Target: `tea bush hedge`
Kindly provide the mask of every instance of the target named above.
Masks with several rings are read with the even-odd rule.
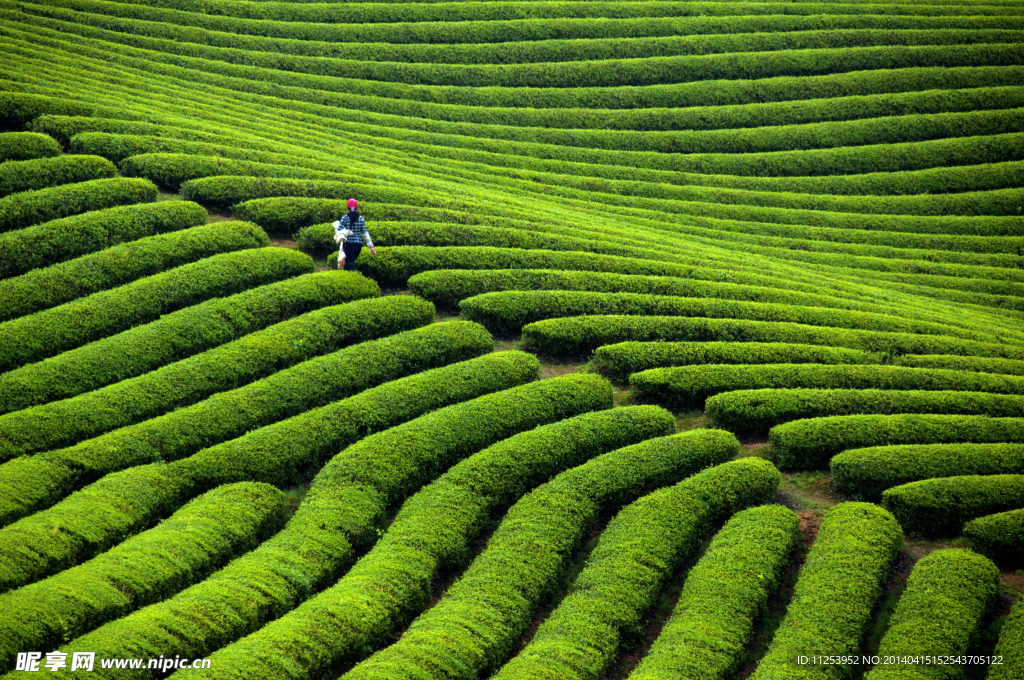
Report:
[[[834,665],[799,663],[800,656],[858,656],[863,634],[870,623],[873,609],[892,562],[903,545],[903,532],[890,512],[871,504],[851,502],[838,505],[826,511],[817,536],[802,567],[784,618],[751,678],[755,680],[798,680],[840,677],[843,670]]]
[[[882,493],[882,505],[896,517],[905,531],[930,536],[955,536],[961,533],[966,523],[977,518],[1006,511],[1024,508],[1024,475],[966,475],[931,479],[909,483],[888,489]]]
[[[799,518],[794,512],[778,505],[765,505],[737,512],[714,537],[704,554],[688,574],[681,594],[672,613],[647,653],[629,676],[632,680],[659,680],[666,677],[700,677],[712,680],[723,680],[738,665],[744,647],[754,631],[754,625],[776,587],[784,567],[799,536]]]
[[[965,371],[973,371],[998,374],[1017,375],[1024,375],[1024,361],[992,358],[970,357],[950,355],[907,355],[892,358],[892,362],[899,365],[929,368],[938,368]]]
[[[716,394],[706,399],[704,411],[711,422],[731,431],[749,434],[765,434],[773,427],[792,420],[860,414],[932,413],[943,414],[984,415],[995,417],[1024,417],[1024,396],[948,390],[935,391],[890,389],[885,387],[877,389],[747,389]]]
[[[6,302],[0,313],[0,323],[69,302],[96,292],[116,287],[218,254],[271,245],[269,239],[260,227],[244,222],[228,222],[223,224],[198,226],[117,245],[102,251],[33,271],[0,282],[0,294]]]
[[[156,201],[158,188],[146,179],[118,178],[99,179],[13,194],[0,199],[0,232],[7,232],[86,212],[119,206]]]
[[[233,294],[252,287],[311,272],[314,267],[312,260],[306,255],[285,248],[268,247],[221,254],[138,280],[121,287],[99,292],[65,304],[0,324],[0,371],[7,371],[60,353],[156,319],[163,315],[212,298]]]
[[[44,134],[33,132],[0,132],[0,163],[12,161],[24,161],[59,156],[61,152],[61,147],[55,139]]]
[[[709,397],[735,390],[764,390],[768,388],[806,388],[825,393],[817,401],[827,412],[828,394],[834,390],[922,390],[978,392],[1024,395],[1024,379],[1012,376],[883,365],[843,364],[767,364],[745,365],[711,364],[652,369],[632,374],[629,379],[631,394],[634,399],[668,404],[679,409],[702,408]],[[816,416],[812,406],[805,417]]]
[[[970,475],[1024,474],[1024,444],[999,443],[995,444],[960,444],[894,445],[847,449],[833,457],[830,463],[832,482],[839,490],[861,500],[877,501],[885,490],[911,482],[934,478]]]
[[[1019,676],[1019,671],[1024,665],[1024,598],[1019,598],[1001,627],[998,643],[993,651],[994,655],[1001,657],[1002,664],[991,665],[988,680],[1016,680]]]
[[[999,588],[1000,572],[991,561],[982,556],[963,549],[941,549],[930,553],[916,563],[908,578],[906,590],[901,596],[888,628],[878,647],[877,656],[897,662],[877,665],[865,676],[865,680],[880,680],[905,677],[908,671],[918,677],[933,678],[951,677],[950,669],[925,664],[900,661],[922,657],[958,657],[968,654],[971,644],[977,639],[985,616],[996,598]]]
[[[0,164],[0,198],[19,192],[38,190],[50,187],[113,177],[118,169],[106,159],[96,156],[86,156],[68,155],[51,158],[19,161],[10,161]]]
[[[401,365],[383,366],[378,374],[366,377],[373,389],[258,430],[179,461],[144,465],[107,475],[50,508],[0,529],[0,591],[17,587],[88,559],[171,512],[193,496],[224,483],[247,480],[295,485],[339,450],[375,431],[382,431],[430,411],[536,379],[540,365],[534,357],[513,351],[464,360],[493,350],[493,341],[480,326],[461,343],[454,326],[448,328],[456,342],[441,343],[436,354],[419,353],[423,363],[406,367]],[[425,366],[461,362],[416,375],[408,375]],[[384,383],[391,377],[403,375],[407,378]]]
[[[107,621],[113,620],[141,606],[167,597],[231,559],[253,548],[284,525],[286,517],[284,493],[267,484],[239,483],[215,489],[187,504],[159,526],[133,537],[90,561],[44,580],[0,596],[5,615],[0,623],[0,658],[10,670],[17,652],[29,649],[51,649],[65,639],[76,637]]]
[[[973,546],[977,551],[995,560],[1015,565],[1024,562],[1024,508],[981,517],[970,521],[965,524],[963,532],[966,537],[970,538]]]
[[[1011,443],[1024,442],[1024,419],[965,415],[898,414],[894,415],[855,415],[813,418],[794,421],[773,427],[769,434],[773,457],[782,468],[807,470],[824,468],[832,456],[848,449],[900,444],[961,443]]]
[[[0,278],[7,278],[20,275],[34,269],[45,267],[146,237],[190,228],[206,224],[208,219],[207,211],[195,203],[180,201],[155,202],[93,211],[0,235]]]
[[[742,516],[744,507],[775,500],[780,476],[746,477],[736,469],[725,475],[728,464],[700,473],[668,490],[659,490],[630,504],[612,519],[565,597],[543,622],[524,649],[492,676],[501,679],[548,677],[569,680],[591,678],[608,668],[617,656],[621,642],[642,636],[644,618],[675,567],[696,553],[717,524],[734,513]],[[796,516],[790,511],[790,541],[797,528]]]

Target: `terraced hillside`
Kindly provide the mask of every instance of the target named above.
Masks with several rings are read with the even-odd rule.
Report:
[[[0,673],[89,673],[108,678],[559,680],[935,678],[1024,679],[1024,369],[1024,5],[1018,0],[804,1],[512,0],[336,2],[251,0],[0,0]],[[357,271],[337,271],[334,227],[354,196],[378,248],[359,257]]]

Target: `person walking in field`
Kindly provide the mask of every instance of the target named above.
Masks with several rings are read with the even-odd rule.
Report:
[[[335,231],[335,241],[341,245],[338,261],[338,269],[356,270],[355,263],[365,243],[372,255],[377,255],[365,223],[365,219],[358,211],[358,201],[353,198],[347,201],[348,213],[340,220],[333,223]]]

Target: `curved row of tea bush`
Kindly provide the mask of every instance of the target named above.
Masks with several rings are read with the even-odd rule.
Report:
[[[83,256],[120,244],[151,236],[208,224],[207,211],[197,204],[183,201],[165,201],[98,210],[52,221],[0,235],[0,278],[7,278]]]
[[[370,433],[398,425],[430,411],[537,379],[539,364],[534,357],[520,353],[501,353],[465,361],[493,349],[493,340],[478,333],[461,339],[452,331],[452,342],[430,353],[420,350],[419,364],[383,366],[378,373],[366,377],[365,385],[373,389],[269,426],[174,462],[143,465],[109,474],[56,505],[0,529],[0,591],[18,587],[88,559],[175,510],[188,499],[220,484],[254,480],[279,485],[296,485],[338,451]],[[409,375],[421,369],[429,369],[419,375]]]
[[[960,443],[956,444],[893,445],[846,449],[833,457],[830,463],[831,477],[836,488],[858,499],[876,501],[886,489],[925,479],[970,475],[1024,474],[1024,443],[1015,444],[1009,443],[983,444]]]
[[[23,430],[44,430],[49,424],[57,433],[37,433],[37,450],[53,449],[24,460],[11,460],[0,468],[0,481],[14,487],[18,478],[30,473],[36,481],[30,490],[2,502],[2,517],[20,516],[33,507],[55,501],[55,496],[121,469],[162,460],[178,460],[270,424],[351,395],[370,385],[392,369],[375,367],[374,362],[399,362],[431,366],[445,351],[424,349],[431,343],[447,342],[451,345],[483,346],[478,327],[468,326],[422,328],[375,340],[369,338],[430,324],[432,309],[429,303],[412,299],[393,305],[390,298],[354,305],[354,309],[324,309],[328,318],[340,316],[349,333],[333,331],[338,337],[316,344],[350,344],[354,340],[364,341],[320,357],[315,347],[308,353],[302,346],[315,344],[315,337],[295,342],[290,351],[306,360],[255,381],[212,394],[198,403],[185,402],[182,407],[141,422],[97,409],[109,421],[120,417],[125,425],[107,433],[88,431],[89,425],[62,425],[64,430],[85,431],[78,438],[61,431],[62,415],[99,400],[88,395],[4,416],[11,426],[21,424]],[[123,386],[119,383],[100,391],[99,397],[138,390],[144,396],[153,391],[156,405],[166,398],[148,374]],[[7,452],[31,452],[29,436],[7,436]],[[188,369],[195,370],[196,361],[188,360],[184,367],[169,366],[155,373],[189,376]],[[232,358],[234,347],[212,350],[215,354]],[[293,328],[306,326],[304,316],[286,323]],[[253,346],[243,338],[241,348]],[[57,417],[47,419],[55,410]]]
[[[248,424],[265,425],[265,418],[278,415],[272,410],[262,414],[261,401],[271,398],[276,381],[298,381],[293,399],[317,403],[315,381],[305,376],[315,368],[305,363],[320,357],[323,361],[315,363],[318,371],[340,370],[322,363],[338,349],[432,323],[434,310],[431,304],[411,297],[401,301],[393,296],[321,309],[284,322],[146,374],[66,400],[44,404],[0,416],[0,450],[5,458],[70,446],[118,429],[122,437],[130,434],[123,428],[166,414],[168,418],[152,426],[177,428],[181,439],[190,439],[191,428],[199,428],[205,418],[213,418],[217,425],[208,424],[203,428],[207,438],[232,431],[218,413],[217,400],[227,399],[247,404]],[[378,292],[356,279],[347,294],[349,300],[371,297]],[[207,411],[202,417],[196,411]]]
[[[96,156],[84,156],[68,155],[51,158],[21,161],[10,161],[0,164],[0,198],[18,192],[44,189],[50,187],[113,177],[118,170],[109,160]]]
[[[709,397],[734,390],[762,390],[759,396],[771,402],[773,395],[763,394],[763,390],[803,388],[808,391],[827,392],[834,390],[899,390],[977,392],[1016,395],[1024,395],[1024,379],[1012,376],[883,365],[820,364],[803,363],[799,364],[711,364],[652,369],[631,375],[629,380],[632,396],[640,400],[665,403],[680,409],[702,408]],[[808,404],[808,411],[813,412],[816,406],[825,410],[829,408],[829,396],[824,396],[813,405]],[[775,414],[764,415],[767,421]]]
[[[853,502],[837,505],[826,512],[818,534],[802,567],[783,621],[776,631],[766,654],[751,677],[755,680],[837,678],[836,665],[800,664],[800,656],[853,657],[859,653],[862,636],[869,624],[874,606],[893,560],[903,546],[903,532],[893,516],[875,505]]]
[[[330,589],[337,600],[361,578],[373,583],[387,577],[388,608],[403,613],[422,605],[423,593],[437,573],[458,565],[489,517],[550,476],[616,447],[671,432],[675,426],[671,414],[651,407],[634,407],[588,413],[514,435],[472,455],[406,500],[390,528],[358,565]],[[353,560],[354,544],[367,544],[375,526],[368,521],[339,533],[324,515],[299,512],[282,532],[245,557],[171,599],[114,622],[74,642],[62,651],[90,650],[113,657],[141,647],[158,654],[205,655],[253,631],[264,620],[275,619],[310,596],[318,584],[325,582]],[[344,459],[345,466],[358,467],[367,461],[355,451]],[[213,620],[207,615],[211,605],[219,612]],[[372,596],[372,589],[356,595]]]
[[[21,161],[32,160],[57,156],[61,154],[61,148],[57,141],[44,134],[33,132],[1,132],[0,137],[0,163],[15,161]]]
[[[625,342],[706,342],[713,341],[736,342],[774,342],[823,345],[890,354],[957,354],[1020,359],[1024,353],[1014,346],[979,342],[951,337],[824,327],[784,322],[755,321],[740,319],[709,319],[689,317],[600,315],[550,319],[529,324],[522,328],[523,347],[528,350],[554,356],[585,356],[601,346]]]
[[[964,526],[963,534],[970,539],[975,549],[993,559],[1013,564],[1018,564],[1024,561],[1024,508],[973,519]]]
[[[16,653],[28,649],[50,649],[69,637],[75,637],[146,604],[165,598],[236,556],[254,548],[284,525],[286,517],[285,498],[282,492],[267,484],[239,483],[215,489],[189,503],[160,525],[130,539],[88,562],[44,580],[0,596],[0,604],[5,614],[0,624],[0,659],[8,671],[12,668]]]
[[[157,320],[62,353],[48,359],[0,374],[0,412],[7,412],[68,398],[138,376],[203,351],[222,345],[286,319],[348,300],[351,293],[351,276],[334,271],[302,275],[274,283],[256,287],[231,296],[214,298],[163,316]]]
[[[288,166],[233,159],[220,156],[203,156],[194,154],[156,153],[147,153],[127,157],[118,165],[122,176],[146,178],[159,186],[166,187],[177,192],[183,183],[205,177],[230,175],[249,176],[275,176],[293,178],[327,179],[329,173],[310,170],[294,166]]]
[[[838,347],[772,342],[712,342],[626,342],[602,346],[594,351],[590,362],[599,372],[617,381],[626,382],[630,375],[655,368],[712,364],[880,364],[887,358],[882,354]]]
[[[1018,670],[1024,662],[1024,598],[1019,598],[1002,626],[998,642],[993,653],[1001,658],[1004,663],[991,666],[988,678],[990,680],[1013,680],[1018,674]]]
[[[444,409],[364,440],[334,457],[317,475],[302,506],[303,511],[338,522],[381,523],[387,509],[400,502],[460,460],[519,432],[611,404],[611,386],[602,378],[577,374],[529,384]],[[393,615],[402,613],[389,607],[387,600],[365,601],[368,592],[352,588],[350,581],[363,572],[355,571],[337,585],[312,598],[292,612],[212,655],[220,660],[218,673],[224,676],[253,675],[277,676],[280,662],[297,669],[304,678],[327,665],[354,644],[358,654],[369,647],[364,637],[385,626]],[[361,613],[351,606],[338,609],[337,602],[347,602],[355,591],[370,607]],[[304,659],[298,668],[288,661],[298,651]],[[368,567],[381,567],[378,557],[363,559]],[[374,462],[354,466],[349,461],[353,458]],[[355,621],[344,614],[339,620],[339,611],[355,615]],[[318,649],[311,658],[305,650]]]
[[[825,309],[770,302],[626,293],[546,290],[523,291],[513,290],[486,293],[462,300],[458,305],[462,315],[487,327],[492,333],[503,334],[518,333],[525,325],[546,319],[566,317],[602,315],[651,316],[678,316],[708,318],[726,318],[795,323],[836,328],[852,328],[879,331],[961,337],[979,339],[980,334],[953,327],[888,315],[847,310]]]
[[[490,674],[514,651],[519,638],[533,618],[541,596],[551,591],[572,552],[599,516],[606,515],[661,485],[676,483],[670,488],[655,493],[668,504],[692,508],[691,493],[703,499],[708,486],[730,492],[708,500],[720,513],[733,505],[743,507],[775,493],[779,473],[764,461],[751,459],[722,463],[697,474],[692,482],[679,481],[720,460],[723,452],[735,447],[735,439],[719,431],[710,431],[700,436],[689,433],[643,443],[603,456],[563,474],[521,499],[506,515],[486,547],[457,582],[448,589],[438,603],[413,622],[397,642],[375,654],[342,677],[353,680],[399,672],[404,675],[433,669],[455,680]],[[679,468],[670,472],[664,469],[666,458],[674,459]]]
[[[668,677],[684,677],[698,667],[709,680],[721,680],[739,664],[741,654],[754,629],[755,620],[765,608],[799,535],[799,518],[794,512],[778,505],[765,505],[742,511],[733,516],[714,537],[704,554],[688,574],[681,594],[669,618],[648,652],[629,676],[630,680],[657,680]]]
[[[501,680],[542,677],[567,680],[591,678],[607,670],[618,653],[621,642],[640,628],[646,614],[675,568],[696,553],[718,523],[748,506],[771,501],[778,494],[778,479],[730,477],[720,470],[704,472],[669,489],[661,489],[630,504],[612,519],[565,597],[539,627],[528,644],[492,677]],[[791,534],[797,529],[796,515],[786,510],[789,516]]]
[[[1024,376],[1024,361],[1004,359],[945,355],[905,355],[891,358],[893,363],[899,365],[927,368],[936,368],[963,371],[970,371]]]
[[[882,505],[896,517],[905,531],[931,536],[957,536],[968,521],[991,514],[1024,508],[1024,475],[1011,475],[971,475],[929,479],[909,483],[888,489],[882,493]]]
[[[984,617],[995,600],[999,590],[1000,572],[991,561],[982,556],[963,549],[941,549],[928,554],[916,563],[907,580],[907,588],[900,598],[890,624],[877,649],[878,656],[895,662],[877,665],[865,676],[865,680],[881,680],[906,677],[907,671],[921,675],[921,664],[912,662],[921,656],[958,657],[966,655],[981,629]]]
[[[100,179],[13,194],[0,199],[0,233],[27,227],[60,218],[117,206],[156,201],[158,188],[146,179],[120,178]]]
[[[259,285],[311,272],[314,268],[313,261],[306,255],[285,248],[266,247],[221,254],[138,280],[121,287],[97,293],[56,307],[0,324],[0,371],[10,370],[60,353],[156,319],[163,315],[208,299],[232,294]]]
[[[222,253],[269,246],[270,240],[261,228],[247,222],[227,222],[218,224],[197,226],[117,245],[102,251],[28,272],[18,277],[0,281],[0,297],[6,302],[0,313],[0,323],[60,305],[96,292],[124,285],[136,280]]]
[[[963,443],[1024,443],[1024,418],[995,418],[984,416],[962,415],[898,414],[894,415],[856,415],[813,418],[789,422],[773,427],[769,434],[773,456],[781,468],[807,470],[824,468],[832,456],[848,449],[900,444]]]

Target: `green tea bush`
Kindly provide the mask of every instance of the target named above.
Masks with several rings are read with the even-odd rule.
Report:
[[[510,290],[576,290],[613,293],[637,293],[705,298],[719,298],[821,307],[832,307],[848,309],[875,308],[869,304],[827,295],[819,295],[770,287],[766,285],[751,285],[721,281],[709,281],[680,277],[627,275],[615,273],[542,269],[450,270],[427,271],[411,276],[407,283],[410,290],[444,309],[457,309],[461,300],[490,292]]]
[[[525,325],[546,319],[589,315],[684,316],[708,318],[740,318],[764,321],[797,323],[838,328],[855,328],[880,331],[968,337],[974,339],[980,334],[951,326],[917,321],[889,315],[843,310],[835,310],[775,303],[626,293],[611,293],[580,291],[506,291],[486,293],[460,301],[459,308],[464,316],[485,326],[493,333],[503,334],[518,333]]]
[[[999,639],[993,654],[999,657],[1002,663],[991,665],[987,680],[1017,680],[1020,676],[1020,670],[1024,665],[1024,598],[1018,598],[1009,615],[1005,620],[1001,629]]]
[[[624,342],[773,342],[822,345],[879,353],[898,354],[956,354],[1019,359],[1024,357],[1024,351],[1012,346],[941,336],[813,326],[786,322],[759,321],[739,319],[710,319],[693,317],[606,315],[597,315],[550,319],[529,324],[522,328],[523,347],[531,351],[558,356],[585,356],[601,346]]]
[[[963,534],[970,539],[975,549],[995,560],[1016,565],[1024,562],[1024,508],[998,513],[971,520],[965,524]]]
[[[973,475],[1024,474],[1024,444],[999,443],[995,444],[960,444],[897,445],[847,449],[833,457],[830,464],[832,483],[840,490],[860,500],[877,501],[885,490],[911,482],[934,478]]]
[[[773,456],[781,468],[807,470],[824,468],[832,456],[848,449],[900,444],[963,443],[1009,443],[1024,442],[1024,418],[996,418],[968,415],[941,415],[900,414],[896,415],[855,415],[813,418],[789,422],[773,427],[769,434]]]
[[[86,116],[99,115],[115,115],[123,111],[114,108],[102,107],[66,99],[19,92],[4,91],[0,93],[0,128],[12,129],[21,129],[38,117],[45,114],[56,114]],[[123,117],[130,117],[130,112],[123,112]]]
[[[0,199],[0,232],[16,230],[57,219],[91,211],[125,205],[156,201],[158,188],[146,179],[119,178],[99,179],[13,194]]]
[[[191,180],[212,176],[234,175],[247,176],[277,176],[294,178],[305,177],[318,179],[329,174],[296,167],[274,165],[250,161],[232,159],[216,156],[204,156],[192,154],[150,153],[127,157],[118,165],[123,176],[146,178],[158,185],[179,192],[182,184]]]
[[[18,277],[0,281],[0,295],[6,303],[0,314],[1,322],[57,306],[96,292],[124,285],[141,278],[157,275],[167,270],[223,253],[269,246],[270,240],[262,229],[247,222],[227,222],[213,225],[205,225],[153,236],[114,246],[102,251],[28,272]]]
[[[97,156],[82,156],[68,155],[52,158],[5,162],[0,165],[0,198],[18,192],[44,189],[50,187],[113,177],[118,169],[107,160]]]
[[[43,134],[32,132],[0,132],[0,162],[33,160],[61,155],[61,146],[53,138]]]
[[[746,505],[769,492],[777,482],[777,471],[764,461],[750,459],[721,464],[725,453],[736,445],[731,436],[716,430],[652,440],[601,456],[564,473],[521,499],[506,515],[484,550],[437,604],[413,622],[398,642],[376,653],[344,676],[347,680],[424,672],[427,667],[452,679],[477,677],[493,672],[509,656],[532,619],[541,597],[551,592],[570,554],[602,514],[609,514],[655,487],[679,481],[710,465],[717,465],[703,473],[702,481],[717,484],[720,491],[728,490],[726,504]],[[686,508],[689,495],[679,488],[664,501]],[[663,467],[671,459],[678,469],[669,472]]]
[[[763,342],[656,342],[652,343],[626,342],[599,347],[592,355],[592,364],[600,373],[624,383],[630,375],[653,368],[710,364],[871,364],[882,363],[884,355],[857,350],[826,346]]]
[[[171,412],[182,439],[186,439],[189,428],[183,424],[187,408],[205,399],[211,409],[212,402],[240,390],[274,391],[264,380],[289,380],[312,368],[304,363],[338,349],[425,325],[433,321],[433,305],[416,298],[395,301],[394,296],[361,301],[314,311],[132,379],[122,381],[67,400],[40,405],[0,416],[0,449],[7,457],[64,447]],[[354,281],[348,294],[353,301],[377,294],[364,279]],[[257,412],[261,396],[250,395],[249,411]],[[312,404],[316,390],[303,385]],[[207,425],[207,435],[220,428]]]
[[[142,606],[167,597],[206,575],[232,558],[254,548],[284,525],[286,517],[285,497],[282,492],[267,484],[241,483],[215,489],[187,504],[159,526],[130,539],[88,562],[39,582],[0,596],[5,615],[0,623],[0,658],[9,669],[17,653],[26,649],[51,649],[65,639],[73,638]]]
[[[986,614],[996,598],[999,589],[1000,573],[994,564],[983,556],[961,549],[942,549],[930,553],[916,563],[907,581],[907,588],[900,598],[888,629],[880,643],[877,652],[879,657],[898,661],[876,666],[864,676],[866,680],[883,680],[887,678],[905,678],[908,673],[919,678],[950,678],[964,675],[962,667],[900,662],[925,657],[959,657],[968,653],[972,643],[976,640]]]
[[[651,369],[629,376],[631,395],[638,400],[670,404],[673,408],[686,409],[701,408],[709,397],[734,390],[762,390],[766,388],[802,388],[826,392],[817,402],[827,412],[829,402],[827,393],[833,390],[925,390],[979,392],[1024,395],[1024,377],[883,365],[809,364],[774,364],[740,365],[712,364]],[[815,416],[812,406],[807,417]]]
[[[659,490],[623,508],[609,524],[565,597],[540,626],[526,647],[492,677],[502,680],[539,677],[581,680],[601,675],[615,659],[621,641],[642,636],[644,619],[674,568],[696,553],[718,523],[750,506],[771,501],[777,494],[780,475],[773,470],[762,476],[748,475],[741,467],[727,464],[701,473],[669,489]],[[791,511],[783,510],[787,515],[790,542],[796,537],[798,518]],[[762,516],[768,526],[772,525],[770,516]]]
[[[157,320],[62,353],[48,359],[0,374],[0,412],[8,412],[75,396],[122,380],[126,380],[236,339],[289,318],[351,299],[351,275],[335,271],[313,273],[250,289],[227,297],[212,299],[163,316]]]
[[[753,633],[755,623],[775,588],[799,535],[799,518],[795,513],[778,505],[765,505],[741,511],[734,515],[714,537],[703,556],[690,571],[675,608],[648,652],[629,677],[633,680],[659,680],[667,677],[723,680],[739,663],[743,649]]]
[[[705,415],[718,426],[738,433],[763,435],[776,425],[800,419],[861,414],[933,413],[944,414],[983,415],[998,417],[1024,417],[1024,397],[1010,395],[937,389],[933,391],[881,387],[877,389],[745,389],[721,393],[708,397],[704,405]]]
[[[997,374],[1018,375],[1024,376],[1024,361],[992,358],[970,357],[951,355],[907,355],[892,358],[892,363],[899,365],[929,368],[937,368],[964,371],[973,371]]]
[[[909,483],[888,489],[882,493],[882,505],[896,517],[905,531],[932,537],[945,536],[955,536],[961,533],[966,523],[974,519],[997,513],[1024,508],[1024,475],[971,475],[929,479]]]
[[[197,494],[221,484],[249,480],[285,485],[298,484],[339,450],[374,432],[379,432],[437,409],[536,379],[540,364],[533,356],[513,351],[479,356],[493,349],[493,339],[480,327],[468,324],[462,330],[447,323],[448,328],[454,342],[434,344],[436,352],[412,355],[422,363],[405,366],[400,362],[385,365],[364,380],[375,388],[263,428],[180,461],[143,465],[109,474],[47,510],[35,513],[0,530],[0,591],[16,587],[81,562],[141,530]],[[430,364],[445,366],[416,375],[408,375]],[[399,376],[409,376],[392,382],[384,382]]]
[[[357,588],[386,579],[388,598],[380,606],[397,618],[422,606],[433,578],[465,561],[470,546],[490,517],[551,476],[609,450],[674,431],[672,415],[654,407],[628,407],[588,413],[517,434],[468,457],[405,501],[397,517],[367,556],[317,600],[331,599],[336,605],[354,597],[361,601],[382,590]],[[66,651],[93,649],[112,655],[141,646],[158,654],[204,655],[253,631],[266,616],[278,616],[291,609],[352,562],[355,552],[351,544],[373,542],[361,535],[373,533],[373,522],[349,525],[340,533],[324,515],[300,510],[283,531],[242,559],[171,599],[124,618],[75,641]],[[377,636],[386,634],[368,622],[362,631],[344,631],[354,639],[372,629]],[[355,468],[368,462],[356,451],[344,461]],[[212,620],[204,613],[214,605],[220,613]]]
[[[180,201],[167,201],[99,210],[53,221],[0,235],[0,278],[8,278],[89,254],[123,243],[158,234],[167,233],[207,224],[208,215],[205,209],[195,203]]]
[[[315,266],[308,256],[289,249],[268,247],[221,254],[138,280],[121,287],[97,293],[56,307],[0,324],[0,371],[5,371],[67,351],[208,299],[233,294],[251,287],[311,272]]]
[[[799,663],[800,656],[857,656],[862,637],[871,620],[872,612],[891,564],[903,545],[903,532],[893,516],[875,505],[855,502],[839,504],[826,512],[817,537],[800,571],[792,599],[768,649],[751,678],[755,680],[798,680],[841,677],[841,670],[834,665]]]

